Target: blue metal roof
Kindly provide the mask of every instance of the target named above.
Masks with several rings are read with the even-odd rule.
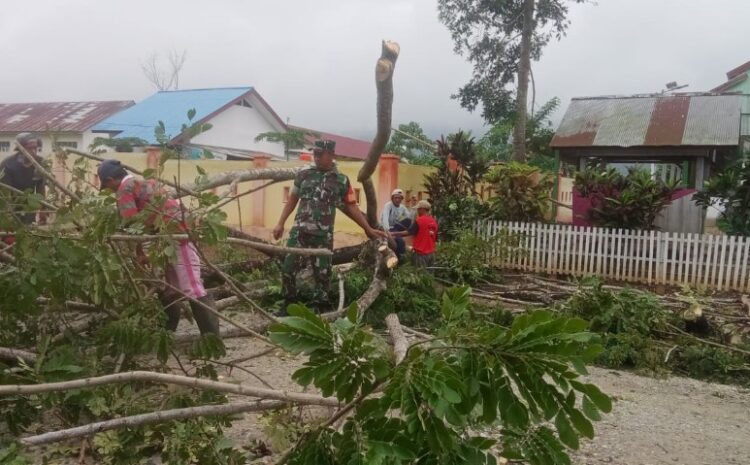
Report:
[[[167,136],[175,137],[179,135],[183,124],[188,122],[187,114],[189,110],[196,109],[196,114],[192,121],[199,121],[244,94],[252,90],[252,87],[223,88],[201,89],[170,91],[160,91],[135,105],[117,113],[94,126],[93,131],[110,132],[119,132],[115,137],[137,137],[152,143],[156,143],[154,129],[160,120],[164,122]]]

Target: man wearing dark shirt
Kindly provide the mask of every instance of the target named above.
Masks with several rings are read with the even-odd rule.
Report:
[[[17,150],[11,155],[0,163],[0,183],[7,185],[21,191],[36,193],[41,195],[45,194],[44,178],[39,174],[31,161],[23,154]],[[17,136],[16,141],[34,157],[41,162],[41,158],[37,156],[38,144],[38,139],[35,135],[28,133],[22,133]],[[27,225],[33,223],[36,217],[36,212],[21,211],[17,206],[15,217],[22,223]],[[45,219],[40,216],[40,220]]]

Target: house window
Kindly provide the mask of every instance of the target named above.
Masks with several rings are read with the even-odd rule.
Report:
[[[0,152],[9,152],[10,150],[10,142],[4,141],[0,141]]]
[[[60,141],[55,143],[55,147],[58,148],[66,148],[77,149],[78,147],[77,142],[72,142],[68,141],[62,142],[64,141]]]

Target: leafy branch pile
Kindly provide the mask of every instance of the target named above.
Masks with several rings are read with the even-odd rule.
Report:
[[[584,363],[593,359],[600,351],[596,336],[586,330],[588,324],[578,318],[558,317],[544,310],[518,317],[510,328],[478,320],[469,305],[470,288],[453,288],[444,293],[440,307],[442,323],[434,338],[413,343],[400,357],[393,357],[385,341],[359,323],[355,306],[350,307],[347,318],[328,324],[302,306],[290,307],[290,317],[271,328],[270,338],[290,351],[308,355],[308,362],[292,376],[303,386],[313,385],[325,395],[334,395],[344,406],[320,426],[298,434],[293,447],[281,461],[293,464],[392,463],[460,463],[495,464],[498,456],[528,460],[532,464],[570,464],[566,449],[578,447],[580,437],[594,437],[592,422],[611,409],[611,400],[593,385],[580,382],[577,378],[585,372]]]
[[[713,314],[698,297],[688,295],[686,299],[687,307],[678,304],[676,312],[674,302],[668,308],[656,295],[631,289],[626,289],[615,292],[603,289],[602,283],[595,283],[593,287],[580,289],[568,300],[559,306],[559,310],[566,315],[578,316],[591,322],[591,330],[603,335],[604,350],[596,362],[612,368],[629,368],[657,374],[671,372],[700,379],[741,384],[750,387],[750,344],[741,334],[743,319],[730,318],[728,323],[724,314]],[[750,321],[744,318],[744,324],[750,328]],[[724,312],[728,310],[727,305],[721,305]]]

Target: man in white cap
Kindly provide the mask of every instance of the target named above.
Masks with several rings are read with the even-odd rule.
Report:
[[[381,217],[381,223],[384,229],[390,232],[406,231],[411,226],[412,220],[412,215],[408,208],[403,204],[404,196],[403,190],[396,188],[391,195],[391,200],[385,204]],[[396,244],[396,253],[399,259],[405,254],[405,243],[403,237],[393,237]]]

